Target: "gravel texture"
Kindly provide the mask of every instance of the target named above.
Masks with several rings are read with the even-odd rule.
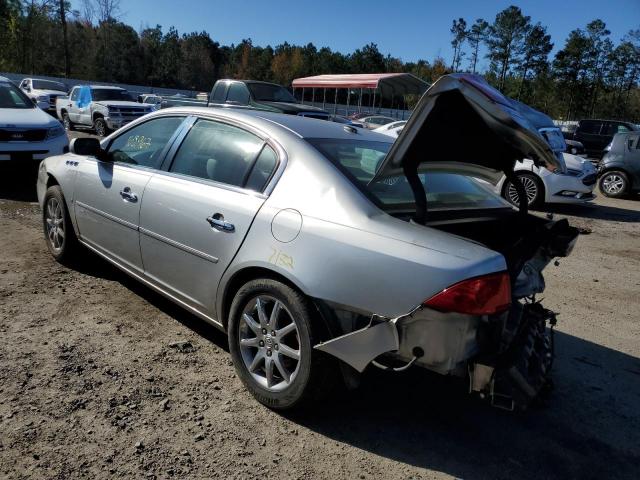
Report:
[[[97,258],[73,271],[55,263],[46,250],[32,185],[8,180],[5,174],[0,193],[0,402],[0,479],[148,478],[297,478],[304,479],[551,478],[639,478],[640,470],[640,199],[611,200],[600,197],[592,207],[555,208],[557,216],[569,216],[572,223],[585,229],[572,256],[548,267],[544,305],[560,313],[556,336],[555,389],[548,406],[519,415],[497,410],[467,396],[463,382],[414,369],[401,375],[369,370],[359,390],[341,395],[308,411],[291,414],[274,413],[255,402],[242,386],[231,364],[225,336]]]

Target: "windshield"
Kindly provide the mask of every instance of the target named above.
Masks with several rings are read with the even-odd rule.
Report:
[[[413,193],[405,177],[401,175],[383,178],[369,185],[369,183],[378,167],[390,148],[392,143],[359,140],[322,139],[306,139],[334,164],[362,191],[371,197],[385,209],[402,209],[413,210],[415,203]],[[448,209],[468,209],[511,208],[504,200],[492,191],[488,185],[479,180],[458,174],[437,172],[429,172],[418,175],[426,190],[429,210]]]
[[[126,90],[116,89],[101,89],[95,88],[91,90],[92,100],[95,101],[107,101],[111,100],[120,101],[133,101],[133,99],[130,95]]]
[[[11,83],[0,83],[0,108],[19,109],[25,109],[36,108],[32,101],[19,89]]]
[[[63,84],[59,82],[43,80],[37,80],[33,79],[32,84],[34,89],[54,90],[58,91],[67,92],[67,87]]]
[[[267,101],[280,102],[297,103],[297,101],[289,91],[283,87],[278,85],[253,83],[249,83],[248,87],[253,97],[257,101]]]

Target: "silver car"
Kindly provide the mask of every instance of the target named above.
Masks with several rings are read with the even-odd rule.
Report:
[[[206,108],[179,108],[162,110],[143,117],[103,140],[75,139],[71,154],[48,158],[39,168],[38,191],[47,246],[58,262],[73,263],[83,246],[228,334],[230,351],[239,376],[257,400],[272,408],[287,409],[327,393],[337,380],[354,386],[365,367],[400,371],[413,366],[469,378],[470,390],[504,408],[525,407],[547,388],[553,355],[550,329],[556,318],[534,298],[545,288],[541,272],[553,257],[569,254],[578,232],[566,223],[528,215],[526,201],[516,209],[494,193],[488,182],[511,176],[517,158],[533,158],[539,167],[564,168],[535,128],[500,94],[474,75],[444,76],[425,94],[398,140],[335,123],[258,111]],[[450,126],[462,117],[469,123],[466,135]]]

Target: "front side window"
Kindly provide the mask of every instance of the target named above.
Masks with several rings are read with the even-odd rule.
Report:
[[[180,147],[170,168],[171,172],[182,174],[235,186],[243,187],[248,174],[254,162],[264,143],[260,138],[240,128],[219,122],[201,119],[196,122],[190,130]]]
[[[74,88],[72,91],[70,98],[71,101],[76,101],[78,97],[80,89],[78,88]]]
[[[162,117],[147,121],[128,130],[113,140],[108,149],[108,154],[112,161],[152,168],[159,168],[160,154],[184,119],[183,117]]]
[[[357,140],[319,139],[308,139],[308,141],[333,163],[360,189],[373,198],[385,209],[393,209],[404,208],[408,210],[415,208],[414,196],[406,178],[402,175],[384,178],[370,184],[370,182],[389,149],[392,143]],[[510,208],[504,200],[493,192],[481,182],[470,177],[452,173],[428,172],[419,175],[427,194],[427,200],[430,210],[504,208]]]
[[[232,83],[229,87],[227,97],[227,102],[237,103],[238,104],[245,105],[249,103],[249,92],[243,84],[239,83]]]
[[[0,108],[17,109],[25,109],[36,108],[32,101],[17,87],[13,84],[12,83],[0,83]]]

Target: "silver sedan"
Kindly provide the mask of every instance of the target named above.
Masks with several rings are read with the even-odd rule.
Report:
[[[532,300],[544,287],[541,271],[553,257],[568,255],[578,233],[564,221],[556,222],[528,215],[525,201],[518,210],[503,200],[484,181],[512,174],[516,158],[535,158],[540,168],[562,168],[542,137],[511,109],[510,102],[475,76],[448,76],[435,83],[425,95],[398,140],[330,122],[262,112],[188,108],[166,109],[147,115],[103,140],[75,139],[70,154],[48,158],[39,166],[38,189],[46,241],[51,254],[60,262],[74,264],[86,249],[107,259],[120,269],[228,334],[231,355],[239,376],[258,401],[277,409],[291,408],[328,392],[338,380],[354,386],[365,367],[399,371],[414,366],[469,378],[470,390],[506,408],[526,407],[548,384],[553,349],[547,322],[555,323],[554,314]],[[457,122],[461,115],[469,119],[469,148],[448,122]],[[448,133],[455,131],[456,153],[445,156]]]

